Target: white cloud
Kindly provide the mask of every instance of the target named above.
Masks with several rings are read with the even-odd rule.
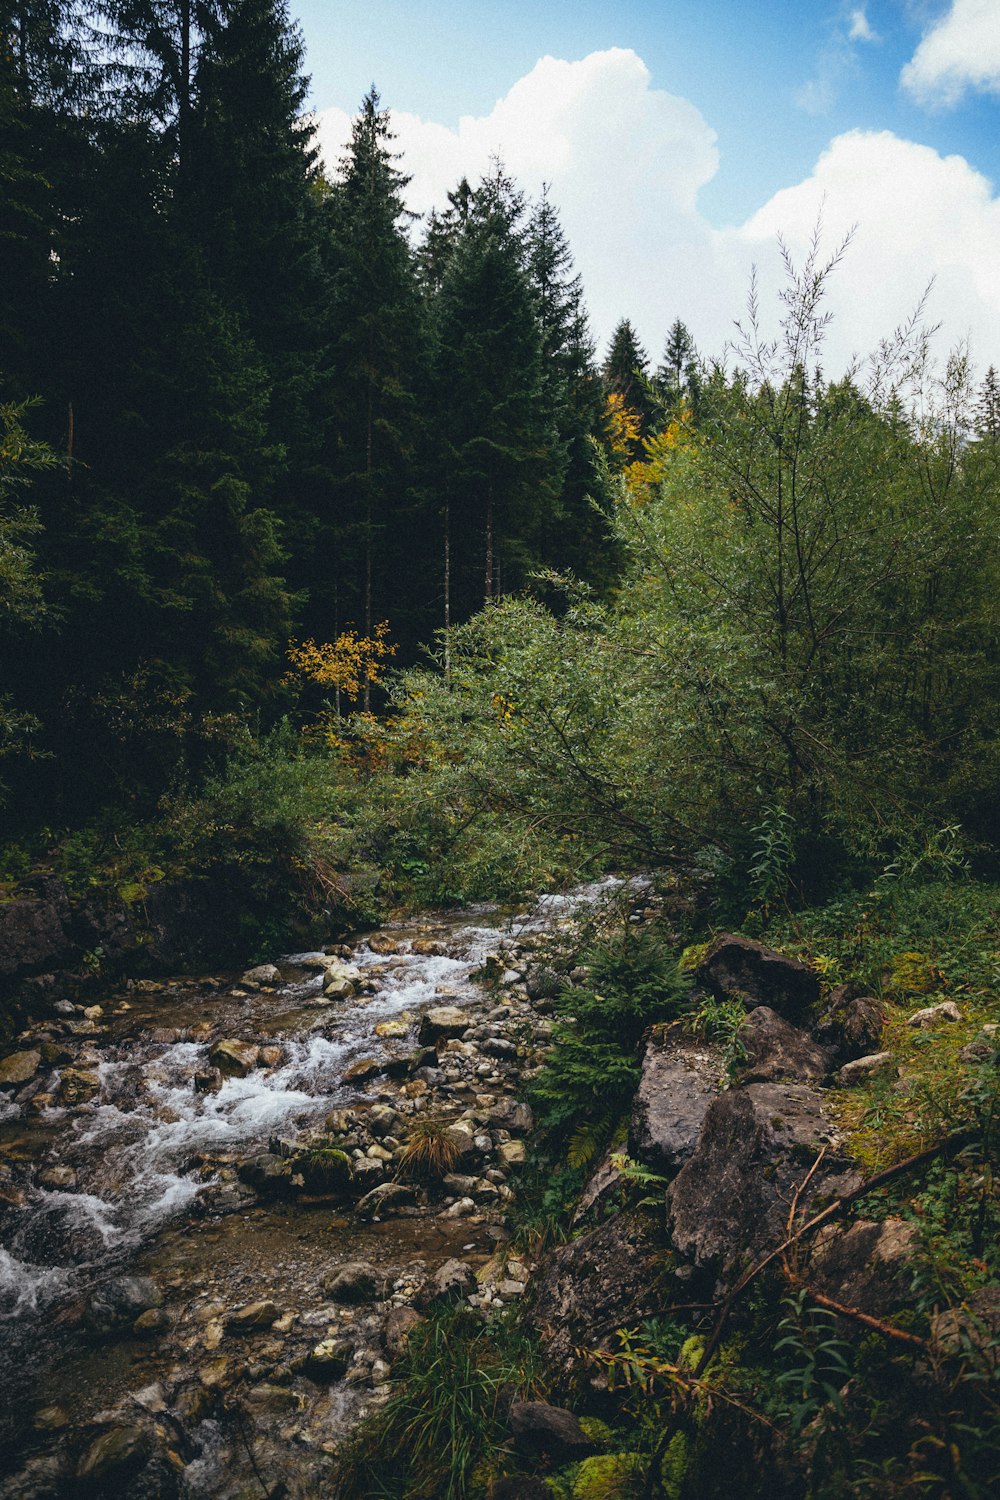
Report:
[[[856,223],[857,238],[832,280],[830,305],[836,316],[827,345],[827,372],[840,373],[855,352],[868,350],[909,314],[931,279],[936,278],[929,316],[943,323],[946,343],[971,335],[978,364],[1000,363],[1000,204],[987,180],[959,156],[947,157],[887,132],[851,132],[834,138],[807,179],[779,191],[741,226],[715,229],[698,208],[698,194],[718,170],[717,136],[693,104],[652,86],[649,71],[634,52],[614,48],[573,63],[545,57],[482,118],[464,117],[454,129],[404,113],[392,113],[405,170],[412,175],[407,205],[419,212],[442,206],[463,173],[475,181],[497,153],[521,186],[533,196],[548,181],[583,280],[595,334],[605,341],[620,318],[631,317],[655,362],[660,358],[669,325],[678,315],[687,323],[703,352],[719,354],[744,306],[751,264],[759,262],[764,315],[775,308],[780,275],[777,233],[801,260],[822,207],[828,246]],[[350,119],[341,111],[326,110],[318,120],[326,161],[335,163],[350,133]]]
[[[924,36],[911,60],[902,70],[900,83],[916,100],[927,105],[954,106],[968,87],[987,92],[1000,92],[1000,8],[995,0],[952,0],[951,8]]]
[[[876,33],[872,30],[864,6],[852,9],[848,17],[848,36],[851,41],[862,41],[873,42],[878,40]]]

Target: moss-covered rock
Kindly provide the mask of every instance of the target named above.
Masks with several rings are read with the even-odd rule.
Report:
[[[593,1456],[581,1462],[572,1489],[573,1500],[631,1500],[639,1494],[648,1461],[641,1455],[634,1452]]]

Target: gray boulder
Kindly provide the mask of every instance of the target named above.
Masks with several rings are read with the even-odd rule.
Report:
[[[821,1045],[833,1048],[841,1062],[851,1061],[878,1050],[885,1022],[886,1014],[882,1003],[873,996],[855,995],[850,985],[842,985],[831,993],[828,1005],[815,1030],[815,1037]]]
[[[517,1450],[525,1454],[546,1453],[559,1463],[581,1458],[594,1451],[594,1443],[585,1434],[573,1412],[538,1401],[515,1401],[511,1404],[509,1416],[510,1426]]]
[[[338,1303],[361,1304],[377,1301],[384,1294],[385,1278],[371,1263],[364,1261],[344,1263],[324,1278],[323,1285],[324,1292]]]
[[[824,1146],[831,1159],[813,1174],[798,1206],[801,1214],[808,1215],[818,1200],[825,1202],[856,1183],[836,1157],[837,1137],[818,1090],[805,1084],[759,1083],[729,1090],[711,1104],[697,1147],[667,1190],[667,1208],[673,1244],[679,1253],[700,1269],[715,1273],[723,1287],[748,1263],[774,1248],[786,1235],[791,1201]]]
[[[768,1006],[760,1006],[752,1010],[740,1030],[739,1039],[746,1055],[740,1067],[740,1080],[748,1083],[787,1080],[805,1082],[820,1081],[829,1074],[834,1060],[833,1050],[823,1047],[803,1031],[786,1021]]]
[[[720,1049],[683,1035],[678,1028],[670,1028],[664,1036],[651,1038],[646,1047],[639,1086],[635,1097],[629,1131],[629,1149],[632,1154],[659,1172],[673,1173],[694,1150],[709,1105],[718,1092],[718,1081],[723,1067]]]
[[[470,1018],[463,1010],[452,1006],[441,1006],[428,1009],[421,1018],[418,1036],[419,1041],[423,1046],[434,1045],[444,1040],[461,1037],[470,1025]]]
[[[800,961],[786,957],[758,942],[735,934],[724,934],[714,941],[696,971],[696,980],[719,998],[739,999],[749,1011],[759,1005],[766,1005],[788,1019],[797,1019],[820,999],[820,982],[816,973]]]

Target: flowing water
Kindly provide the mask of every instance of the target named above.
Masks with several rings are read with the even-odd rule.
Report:
[[[414,1258],[425,1266],[461,1250],[484,1259],[494,1246],[488,1222],[417,1218],[365,1225],[331,1217],[329,1203],[260,1203],[233,1168],[256,1153],[288,1151],[300,1133],[319,1129],[331,1110],[383,1093],[377,1080],[353,1087],[343,1076],[360,1058],[401,1059],[415,1051],[420,1014],[435,1003],[483,1012],[494,1003],[474,977],[487,955],[501,947],[530,947],[534,934],[566,919],[575,905],[599,899],[613,882],[545,900],[532,911],[506,920],[493,910],[384,929],[348,955],[361,972],[360,993],[345,1001],[324,998],[322,953],[293,954],[278,960],[280,982],[261,989],[216,977],[135,987],[104,999],[99,1012],[70,1008],[27,1040],[53,1060],[21,1091],[0,1100],[0,1320],[5,1358],[0,1390],[0,1434],[11,1451],[32,1440],[40,1405],[58,1403],[78,1426],[149,1378],[163,1379],[165,1361],[147,1341],[96,1338],[86,1311],[109,1278],[151,1274],[166,1294],[172,1316],[272,1294],[288,1297],[300,1310],[331,1260],[371,1255],[401,1275]],[[269,1049],[267,1063],[211,1088],[197,1086],[215,1041],[231,1037]],[[215,1495],[244,1493],[223,1483],[209,1421],[200,1423],[198,1451],[189,1452],[181,1493]],[[352,1403],[336,1391],[323,1409],[328,1434]],[[205,1351],[190,1339],[169,1345],[174,1376],[178,1351],[202,1359]],[[484,1090],[501,1086],[494,1063],[479,1064]]]

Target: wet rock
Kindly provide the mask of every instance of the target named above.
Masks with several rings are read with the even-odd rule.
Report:
[[[655,1218],[641,1209],[618,1215],[552,1252],[537,1280],[530,1318],[538,1333],[547,1362],[556,1369],[567,1373],[576,1363],[575,1348],[600,1346],[619,1327],[635,1325],[662,1308],[663,1298],[659,1283],[663,1268],[664,1243]]]
[[[679,1252],[699,1268],[713,1270],[724,1284],[747,1259],[754,1258],[778,1244],[786,1232],[790,1201],[822,1150],[836,1144],[836,1136],[819,1091],[805,1084],[759,1083],[729,1090],[711,1103],[696,1149],[667,1190],[668,1219],[672,1222],[672,1241]],[[819,1196],[828,1198],[844,1188],[842,1170],[834,1157],[813,1175],[798,1207],[806,1214]]]
[[[379,1138],[383,1138],[394,1133],[400,1124],[402,1116],[390,1106],[382,1104],[375,1104],[365,1118],[365,1122],[371,1134]]]
[[[651,1038],[646,1047],[639,1086],[634,1101],[629,1133],[629,1149],[637,1158],[660,1172],[673,1172],[691,1155],[710,1103],[717,1093],[722,1061],[720,1050],[683,1036],[677,1028],[670,1028],[664,1036]]]
[[[394,1362],[404,1350],[414,1329],[426,1320],[411,1306],[401,1306],[393,1309],[387,1316],[381,1330],[382,1345],[390,1362]]]
[[[340,1338],[331,1338],[322,1341],[311,1350],[305,1361],[304,1372],[316,1381],[332,1381],[340,1379],[345,1375],[353,1357],[353,1347],[347,1340]]]
[[[742,1001],[748,1010],[764,1003],[787,1019],[797,1019],[820,999],[820,982],[817,974],[803,963],[783,956],[756,941],[735,934],[724,934],[714,941],[696,971],[696,980],[719,998],[734,998]]]
[[[84,1323],[90,1333],[102,1337],[130,1328],[141,1314],[161,1306],[162,1294],[154,1281],[145,1277],[120,1277],[108,1282],[93,1293],[88,1302]]]
[[[137,1317],[133,1325],[133,1331],[137,1334],[144,1337],[152,1337],[166,1332],[171,1326],[171,1320],[169,1315],[163,1308],[155,1307],[146,1310]]]
[[[53,1166],[44,1169],[39,1174],[38,1181],[44,1187],[60,1191],[72,1191],[78,1186],[77,1172],[69,1166]]]
[[[68,1107],[74,1107],[90,1102],[100,1091],[100,1077],[95,1071],[84,1068],[65,1068],[62,1073],[57,1093],[59,1103]]]
[[[57,1405],[49,1405],[37,1411],[32,1424],[36,1431],[43,1432],[53,1432],[62,1430],[70,1424],[69,1414],[61,1407]]]
[[[77,1477],[83,1483],[106,1489],[119,1488],[145,1465],[152,1453],[152,1442],[150,1436],[142,1427],[114,1427],[100,1436],[89,1447],[77,1466]]]
[[[448,955],[444,944],[438,940],[426,939],[416,939],[411,944],[411,951],[419,956],[440,957]]]
[[[922,1008],[908,1017],[907,1026],[926,1029],[935,1025],[941,1021],[958,1022],[962,1020],[962,1014],[955,1001],[945,1001],[933,1006]]]
[[[511,1432],[518,1451],[527,1454],[547,1453],[559,1464],[582,1458],[594,1450],[594,1443],[587,1437],[574,1414],[568,1410],[537,1401],[513,1401],[510,1407],[509,1417]]]
[[[841,1061],[850,1061],[878,1050],[886,1017],[884,1006],[874,996],[854,995],[849,985],[843,985],[833,991],[826,1011],[815,1029],[815,1036],[821,1045],[833,1047]]]
[[[295,1174],[292,1162],[272,1153],[262,1153],[237,1164],[236,1172],[240,1180],[255,1189],[260,1196],[266,1198],[287,1198],[294,1194],[296,1187],[293,1178]]]
[[[809,1277],[810,1285],[841,1303],[856,1307],[873,1316],[882,1316],[912,1300],[913,1258],[920,1243],[917,1226],[895,1218],[880,1222],[857,1220],[849,1226],[835,1224],[822,1228],[812,1242]]]
[[[343,1150],[322,1147],[309,1151],[296,1154],[292,1161],[293,1172],[290,1181],[293,1186],[296,1172],[301,1175],[305,1189],[311,1193],[342,1193],[347,1191],[351,1185],[355,1175],[351,1160]]]
[[[33,1078],[42,1061],[41,1051],[36,1050],[27,1050],[8,1055],[0,1061],[0,1088],[16,1088]]]
[[[368,1261],[346,1262],[323,1279],[323,1291],[335,1301],[350,1304],[362,1304],[377,1301],[384,1293],[385,1278],[375,1267]]]
[[[281,972],[274,964],[262,964],[245,971],[241,978],[241,983],[248,985],[254,985],[275,986],[281,983]]]
[[[823,1047],[802,1030],[791,1025],[769,1007],[762,1005],[752,1010],[739,1032],[739,1040],[746,1055],[739,1068],[741,1081],[749,1083],[788,1080],[804,1082],[821,1081],[830,1072],[833,1061],[833,1051]]]
[[[348,999],[357,993],[361,978],[361,971],[354,965],[332,958],[326,961],[323,983],[323,993],[329,999]]]
[[[193,1083],[195,1091],[201,1093],[216,1092],[222,1087],[223,1081],[221,1070],[214,1068],[200,1070],[194,1074]]]
[[[355,1212],[359,1218],[389,1217],[402,1208],[415,1204],[416,1194],[412,1187],[399,1183],[383,1183],[364,1195],[355,1206]]]
[[[281,1311],[273,1301],[261,1300],[242,1307],[228,1317],[225,1325],[228,1332],[240,1334],[268,1329],[281,1317]]]
[[[397,1018],[378,1023],[375,1027],[375,1034],[383,1039],[403,1038],[410,1032],[411,1022]]]
[[[258,1065],[260,1049],[257,1045],[236,1039],[222,1039],[211,1048],[208,1061],[226,1077],[246,1077]]]
[[[898,1071],[892,1053],[888,1051],[884,1051],[855,1059],[843,1065],[836,1074],[836,1083],[842,1087],[850,1087],[879,1075],[887,1075]]]
[[[263,1382],[252,1387],[247,1393],[245,1398],[248,1405],[256,1416],[279,1416],[299,1411],[302,1405],[301,1399],[296,1392],[283,1386],[267,1382]]]
[[[20,1471],[0,1481],[0,1500],[55,1500],[65,1494],[65,1484],[68,1477],[67,1464],[59,1454],[32,1458]]]
[[[452,1038],[460,1038],[469,1027],[470,1019],[466,1012],[454,1006],[440,1006],[429,1009],[422,1015],[418,1035],[419,1042],[425,1046],[439,1043]]]
[[[280,1066],[284,1059],[284,1053],[281,1045],[270,1044],[259,1047],[259,1064],[266,1069],[272,1069]]]
[[[363,1058],[346,1069],[342,1076],[342,1082],[354,1085],[365,1082],[385,1072],[385,1060],[380,1058]]]
[[[512,1098],[504,1098],[488,1111],[487,1122],[491,1129],[505,1129],[515,1136],[529,1135],[534,1127],[533,1112],[528,1104]]]

